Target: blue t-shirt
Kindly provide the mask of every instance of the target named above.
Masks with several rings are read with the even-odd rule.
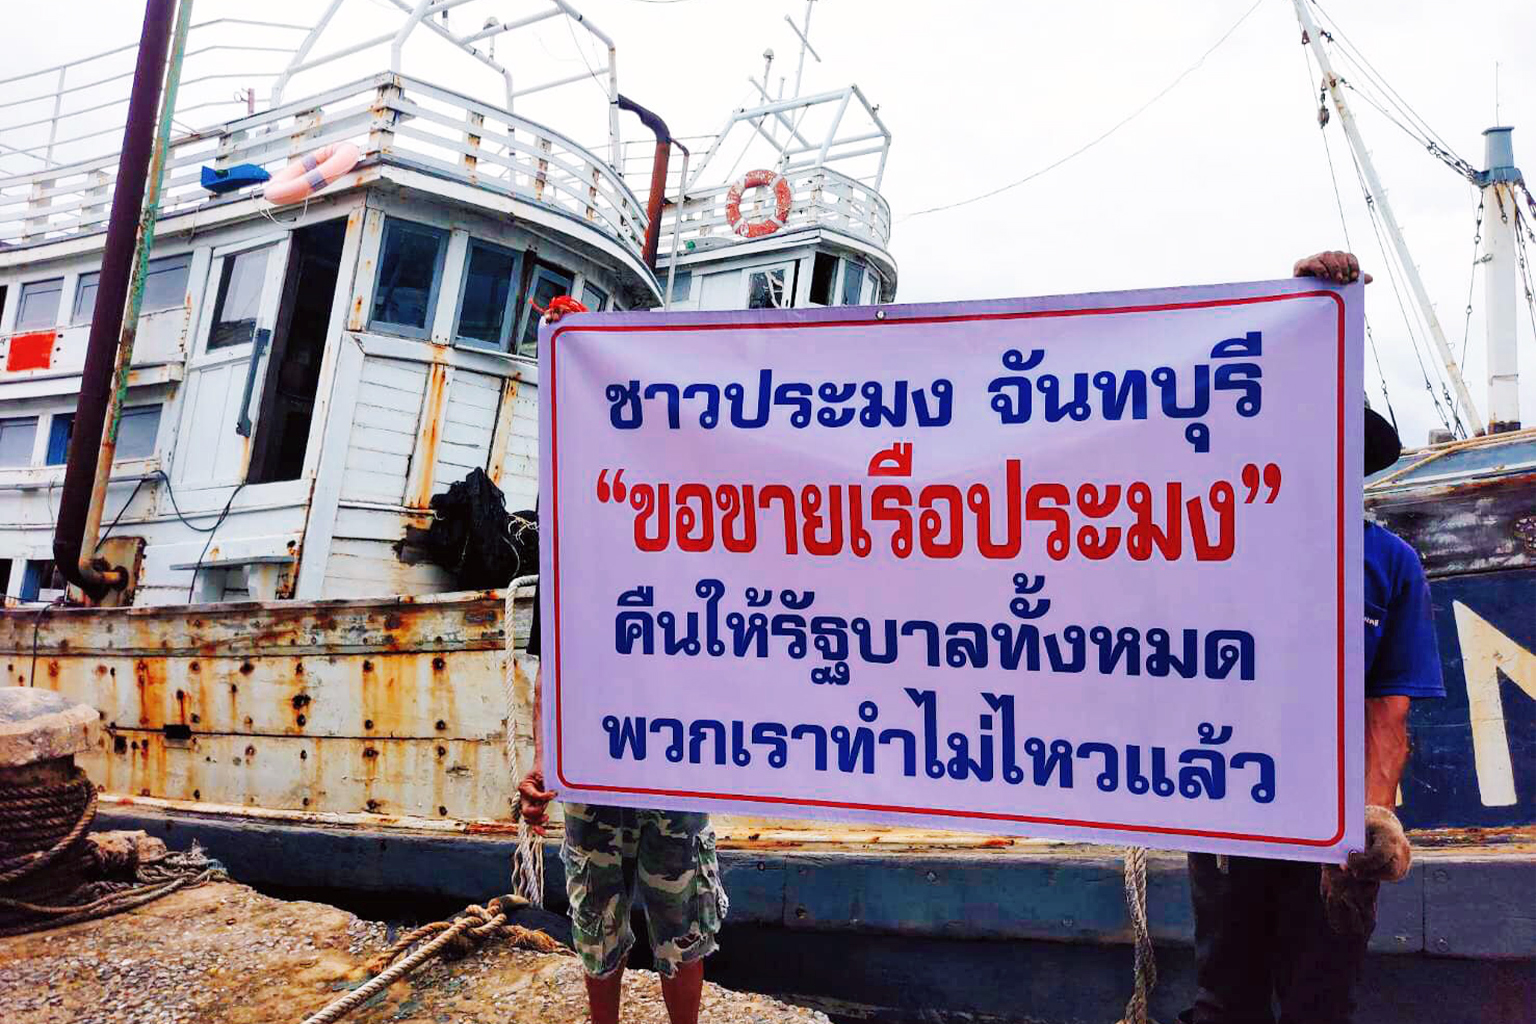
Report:
[[[1365,697],[1402,695],[1414,698],[1445,697],[1427,578],[1417,553],[1408,543],[1379,525],[1366,520],[1364,537],[1365,657]]]

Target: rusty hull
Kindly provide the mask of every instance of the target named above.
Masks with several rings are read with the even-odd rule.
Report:
[[[1469,479],[1376,494],[1367,492],[1366,507],[1372,517],[1416,547],[1431,578],[1536,566],[1536,472]]]
[[[111,798],[142,798],[312,814],[358,814],[469,821],[507,819],[510,765],[505,749],[503,596],[497,591],[375,601],[276,602],[162,608],[45,610],[0,614],[0,683],[47,687],[100,710],[105,728],[98,745],[81,763]],[[520,677],[515,732],[524,744],[531,742],[531,682]],[[531,612],[531,593],[515,617],[524,632]]]

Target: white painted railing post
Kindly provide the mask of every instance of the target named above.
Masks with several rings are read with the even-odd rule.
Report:
[[[381,155],[386,154],[393,148],[394,136],[393,128],[398,119],[399,112],[395,105],[404,93],[397,80],[392,79],[378,87],[375,103],[372,110],[374,117],[367,144],[367,152],[371,155]]]
[[[482,138],[478,131],[484,126],[484,115],[474,111],[468,111],[466,117],[468,127],[465,133],[466,145],[469,151],[463,154],[461,161],[465,171],[473,176],[477,171]]]

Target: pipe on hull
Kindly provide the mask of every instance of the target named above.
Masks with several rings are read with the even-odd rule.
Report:
[[[67,580],[96,601],[127,581],[125,571],[83,567],[81,555],[91,513],[91,499],[101,451],[87,440],[101,438],[110,397],[119,341],[158,117],[162,83],[171,39],[175,0],[148,0],[138,53],[98,285],[96,311],[90,330],[74,421],[74,436],[87,442],[72,445],[66,469],[53,545],[55,562]]]

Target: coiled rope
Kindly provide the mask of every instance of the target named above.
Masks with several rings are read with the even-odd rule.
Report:
[[[28,879],[27,890],[41,888],[44,892],[75,888],[74,884],[62,885],[62,880],[84,872],[90,855],[79,843],[95,816],[97,792],[83,771],[75,767],[67,781],[51,785],[21,786],[0,785],[0,895],[16,896],[7,890]],[[57,862],[57,873],[53,879],[39,874]]]
[[[1155,952],[1151,939],[1148,921],[1146,891],[1147,849],[1143,847],[1127,847],[1124,856],[1124,889],[1127,908],[1133,931],[1134,953],[1134,989],[1120,1024],[1156,1024],[1149,1016],[1150,995],[1157,982]]]
[[[204,856],[199,848],[144,864],[134,863],[131,881],[101,880],[106,872],[85,837],[97,814],[97,790],[83,771],[75,767],[66,781],[49,785],[17,786],[0,784],[0,937],[22,934],[108,916],[141,906],[181,889],[226,877],[220,865]]]
[[[537,575],[518,577],[506,588],[504,610],[505,653],[503,685],[506,754],[512,785],[512,807],[517,819],[517,839],[512,858],[513,891],[536,907],[543,907],[544,881],[543,843],[518,813],[521,804],[517,789],[522,776],[516,742],[515,717],[518,705],[516,686],[517,671],[513,623],[515,596],[518,591],[537,583]],[[534,722],[533,729],[541,729],[541,723]]]

